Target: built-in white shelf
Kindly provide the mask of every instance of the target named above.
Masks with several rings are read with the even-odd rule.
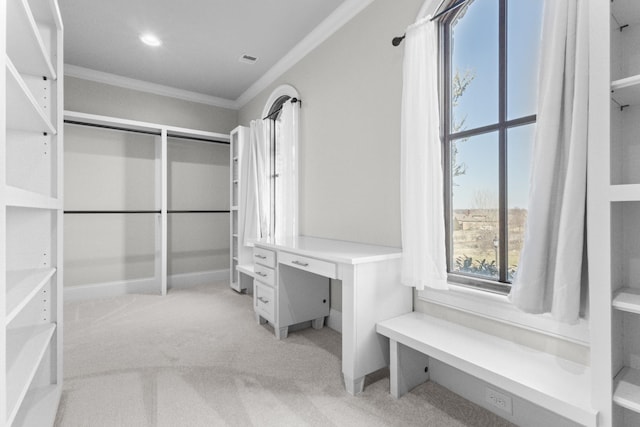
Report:
[[[640,23],[640,11],[637,5],[637,0],[611,0],[611,12],[617,23],[617,24],[621,26],[626,25],[632,25]]]
[[[54,210],[58,209],[62,209],[62,204],[60,200],[37,193],[10,186],[6,186],[6,201],[7,206],[43,209],[50,209]]]
[[[626,288],[622,288],[615,295],[613,300],[612,305],[615,309],[632,313],[640,314],[640,289]]]
[[[636,105],[640,103],[640,75],[633,76],[613,81],[611,84],[612,97],[619,105],[624,106]]]
[[[56,134],[56,130],[52,123],[39,104],[9,58],[6,58],[7,84],[6,92],[7,104],[12,107],[7,109],[7,128],[14,130],[41,132]]]
[[[29,4],[26,0],[7,0],[7,29],[8,33],[7,42],[7,52],[16,67],[21,73],[45,77],[56,80],[57,76],[49,54],[43,41],[32,13],[30,9]]]
[[[629,367],[624,367],[616,377],[614,381],[614,390],[613,401],[620,406],[636,412],[640,412],[640,371]]]
[[[613,202],[638,201],[640,201],[640,184],[625,184],[621,185],[610,185],[610,200]]]
[[[48,323],[35,326],[7,329],[7,402],[8,414],[7,425],[11,425],[27,393],[44,355],[48,347],[56,328],[56,324]]]
[[[39,269],[14,271],[7,272],[6,284],[7,290],[7,305],[6,307],[7,315],[4,323],[9,324],[20,312],[43,288],[56,272],[56,268]]]
[[[27,394],[15,419],[15,424],[24,427],[39,427],[50,424],[51,420],[55,420],[62,389],[62,385],[51,385],[45,387],[37,388],[30,390]]]
[[[243,273],[251,277],[255,276],[254,264],[241,264],[243,265],[238,265],[236,268],[239,272]]]

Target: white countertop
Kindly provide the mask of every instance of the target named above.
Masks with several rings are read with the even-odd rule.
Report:
[[[373,262],[378,262],[387,260],[401,258],[402,254],[402,249],[400,248],[328,239],[305,236],[298,236],[298,237],[287,239],[283,241],[263,240],[255,243],[255,246],[298,254],[338,263],[355,264]]]

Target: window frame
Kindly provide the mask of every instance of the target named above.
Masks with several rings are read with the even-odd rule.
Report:
[[[462,7],[438,19],[439,33],[439,49],[441,132],[443,163],[443,172],[447,271],[449,282],[494,293],[505,295],[511,291],[511,285],[508,281],[508,186],[507,178],[508,168],[508,152],[507,133],[509,129],[536,123],[537,115],[535,114],[509,120],[507,114],[508,89],[507,72],[508,51],[507,38],[507,8],[508,0],[498,0],[498,38],[499,42],[498,53],[498,122],[492,124],[452,133],[450,128],[452,113],[451,90],[451,64],[452,60],[451,49],[451,36],[452,24],[466,8]],[[477,275],[453,272],[453,216],[451,162],[451,149],[453,141],[494,132],[497,132],[498,136],[499,187],[498,196],[498,255],[499,278],[495,280]],[[448,7],[455,3],[451,1],[444,5]]]

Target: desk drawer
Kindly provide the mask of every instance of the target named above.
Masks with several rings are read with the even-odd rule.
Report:
[[[275,270],[270,268],[265,267],[258,264],[254,265],[254,272],[256,279],[261,282],[265,283],[275,288]]]
[[[276,259],[274,251],[269,250],[257,247],[254,247],[253,253],[254,258],[254,262],[268,267],[275,268]]]
[[[279,263],[288,265],[296,268],[314,273],[323,276],[331,278],[337,278],[337,273],[336,264],[334,263],[307,257],[285,252],[281,252],[279,256]]]
[[[269,321],[274,322],[275,304],[275,293],[274,289],[258,282],[255,282],[255,306],[257,312]]]

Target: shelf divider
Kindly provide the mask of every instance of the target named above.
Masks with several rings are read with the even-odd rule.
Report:
[[[23,404],[15,419],[15,424],[24,427],[39,427],[50,424],[55,419],[62,390],[61,384],[54,384],[45,387],[37,388],[29,391],[25,397]]]
[[[7,309],[6,324],[8,325],[32,299],[36,295],[37,295],[56,272],[55,268],[12,271],[7,272]]]
[[[613,401],[620,406],[635,412],[640,413],[640,371],[629,367],[624,367],[616,377],[614,380],[614,390]]]
[[[7,57],[6,70],[7,68],[7,85],[6,92],[7,104],[12,107],[7,109],[7,126],[9,129],[50,133],[55,135],[57,133],[55,128],[52,123],[36,100],[28,87],[9,58]]]
[[[7,402],[8,414],[7,425],[11,425],[29,389],[31,383],[45,354],[56,328],[56,324],[48,323],[35,326],[11,329],[7,329]]]
[[[25,0],[7,0],[7,52],[17,69],[22,73],[37,76],[45,76],[53,80],[57,79],[57,76],[49,54],[46,49],[28,2]]]
[[[59,199],[54,198],[12,186],[6,186],[6,192],[7,206],[31,208],[48,209],[57,210],[62,208],[62,204]]]

